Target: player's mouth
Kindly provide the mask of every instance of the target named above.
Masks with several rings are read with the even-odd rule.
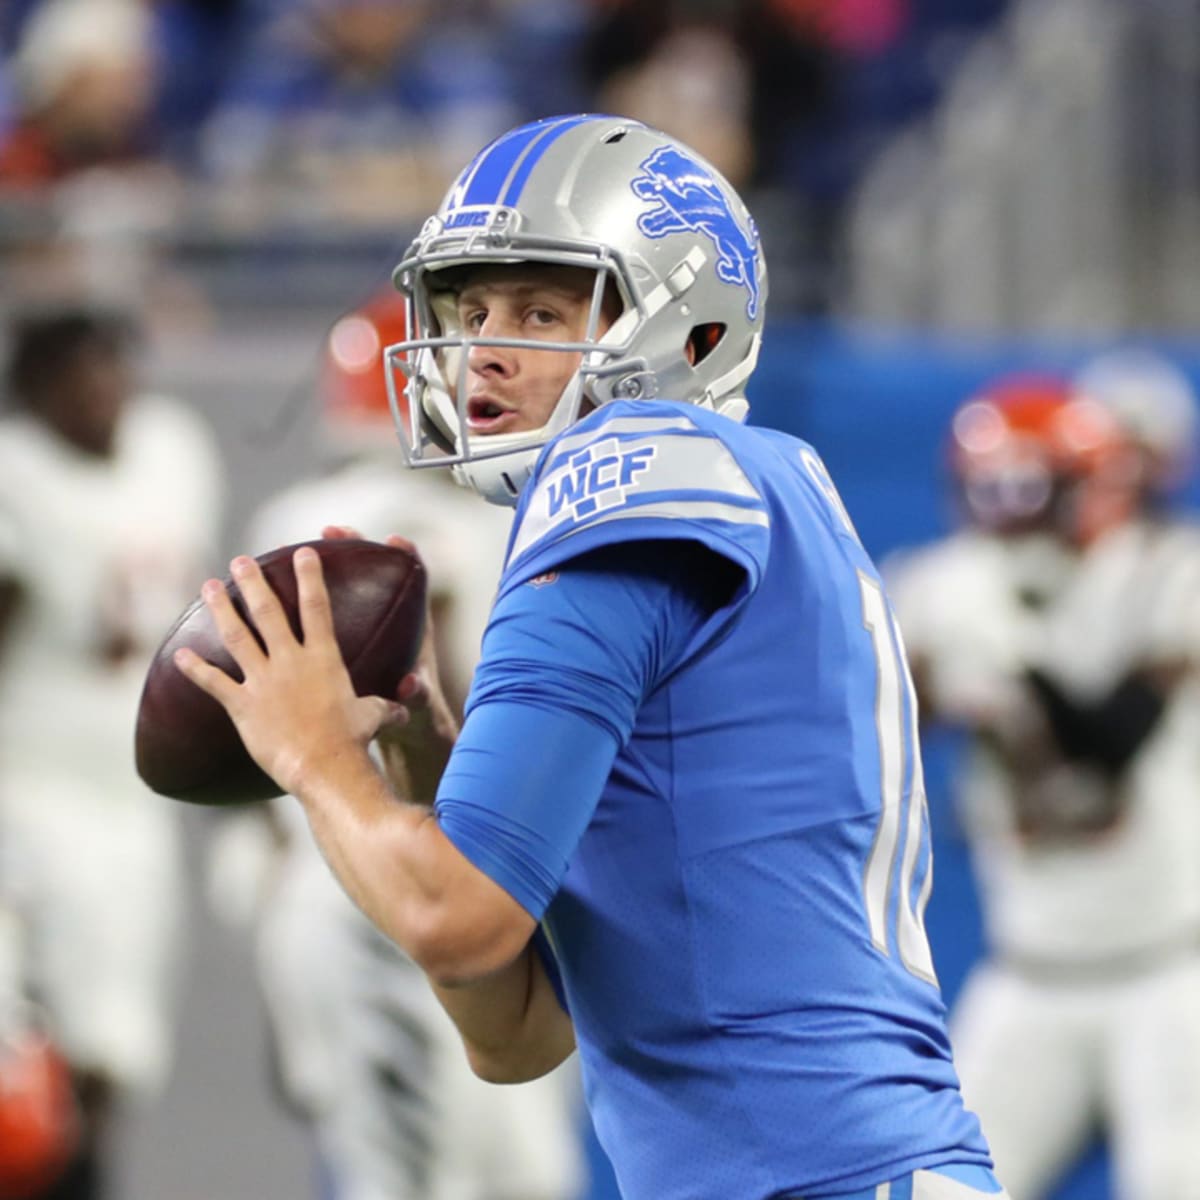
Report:
[[[489,435],[509,431],[519,418],[517,413],[488,398],[473,398],[468,401],[467,412],[467,425],[471,432],[483,435]]]

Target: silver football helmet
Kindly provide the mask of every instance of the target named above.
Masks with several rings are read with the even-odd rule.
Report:
[[[459,479],[495,503],[514,504],[542,446],[577,419],[586,402],[596,407],[617,399],[659,398],[694,403],[742,420],[748,412],[743,390],[758,357],[767,289],[766,271],[756,227],[740,197],[714,168],[680,142],[637,122],[610,116],[578,115],[546,119],[512,130],[484,148],[456,179],[435,215],[428,219],[394,273],[394,282],[407,299],[409,337],[385,351],[390,401],[407,462],[414,467],[449,465]],[[441,272],[477,265],[519,262],[585,267],[596,272],[587,332],[580,343],[476,337],[462,328]],[[466,407],[467,351],[477,345],[577,352],[582,360],[545,424],[537,430],[488,436],[469,431]],[[601,325],[601,306],[616,290],[622,313],[606,330]]]

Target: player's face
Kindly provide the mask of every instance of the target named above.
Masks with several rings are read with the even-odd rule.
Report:
[[[545,342],[582,341],[586,335],[596,276],[590,269],[539,264],[514,264],[480,268],[465,283],[457,298],[458,318],[465,333],[483,338],[515,338]],[[581,362],[580,352],[473,345],[467,355],[467,423],[473,437],[537,430],[547,422],[564,390]],[[606,299],[595,334],[598,338],[609,328],[620,307],[614,295]]]
[[[38,404],[43,417],[62,437],[87,453],[105,458],[112,453],[118,427],[132,383],[129,369],[120,352],[108,347],[90,345],[78,348],[68,361],[61,366],[59,373]]]

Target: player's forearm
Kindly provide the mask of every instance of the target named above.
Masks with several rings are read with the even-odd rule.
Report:
[[[413,915],[440,900],[436,879],[432,879],[421,850],[422,825],[431,818],[428,812],[400,802],[367,755],[346,755],[339,762],[322,762],[317,770],[308,772],[304,786],[296,789],[322,853],[349,896],[383,932],[408,951],[414,936]]]
[[[563,1062],[575,1048],[573,1028],[531,946],[527,945],[523,953],[510,965],[480,981],[452,986],[434,984],[435,993],[460,1031],[473,1072],[492,1083],[518,1083],[541,1077]]]
[[[366,752],[347,752],[327,757],[307,770],[297,791],[321,850],[346,892],[362,911],[436,980],[455,983],[481,978],[513,962],[533,930],[533,921],[497,886],[480,873],[445,836],[430,809],[400,800]]]

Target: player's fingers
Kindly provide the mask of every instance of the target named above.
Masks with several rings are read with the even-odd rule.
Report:
[[[327,525],[322,528],[321,533],[322,538],[329,540],[349,539],[364,540],[362,534],[354,528],[346,525]]]
[[[264,659],[263,651],[251,631],[238,613],[226,588],[220,580],[210,579],[202,587],[201,594],[224,645],[244,674]]]
[[[389,534],[385,540],[385,544],[401,549],[416,557],[419,557],[419,553],[415,544],[407,538],[397,534]]]
[[[407,724],[411,717],[403,705],[378,697],[365,697],[360,701],[365,705],[375,733],[382,733]]]
[[[411,672],[402,678],[397,687],[396,694],[398,700],[406,706],[419,707],[429,704],[429,687],[428,680],[424,672]]]
[[[231,561],[231,572],[242,594],[248,614],[266,646],[269,653],[272,648],[278,649],[296,642],[283,608],[277,596],[265,578],[259,565],[254,559],[243,555]]]
[[[310,547],[302,547],[293,554],[293,565],[297,582],[298,603],[302,630],[306,645],[315,637],[321,637],[335,641],[331,604],[323,576],[323,570],[320,556]]]
[[[200,657],[195,651],[185,647],[174,651],[173,660],[177,668],[191,681],[227,709],[235,701],[239,684],[223,671]]]

